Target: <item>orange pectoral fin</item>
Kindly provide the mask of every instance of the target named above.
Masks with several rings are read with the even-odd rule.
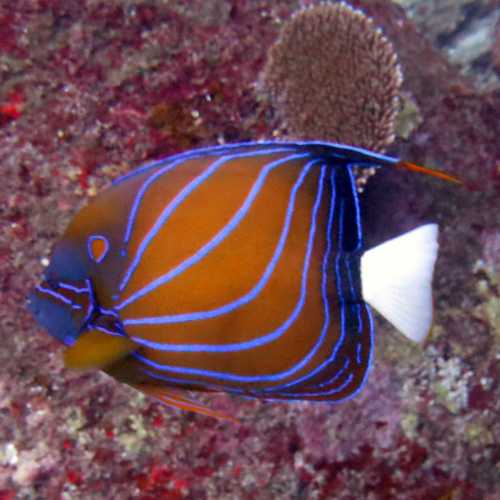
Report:
[[[395,167],[417,172],[439,178],[446,181],[459,184],[463,184],[463,181],[458,177],[437,169],[433,169],[415,164],[405,161],[399,161],[395,166]]]
[[[202,404],[184,396],[180,390],[172,388],[168,388],[151,384],[134,384],[133,387],[138,390],[156,399],[165,404],[185,411],[189,411],[218,419],[230,421],[234,423],[240,423],[238,419],[217,411],[211,409]]]
[[[65,350],[63,356],[65,367],[80,370],[93,369],[101,369],[111,365],[123,358],[139,347],[136,344],[126,337],[110,335],[98,330],[90,330],[81,334],[75,344]]]

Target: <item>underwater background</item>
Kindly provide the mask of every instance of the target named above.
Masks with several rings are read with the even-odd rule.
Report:
[[[320,2],[279,0],[172,0],[168,1],[24,0],[15,3],[0,0],[0,447],[0,499],[247,499],[357,499],[500,499],[500,138],[500,5],[498,0],[363,0],[349,2],[380,26],[397,53],[403,77],[400,89],[391,63],[381,54],[375,65],[387,69],[387,79],[377,85],[355,86],[328,64],[322,77],[332,90],[324,105],[332,122],[317,120],[307,106],[314,89],[292,78],[307,74],[328,45],[343,42],[328,34],[306,57],[295,55],[293,46],[269,53],[293,12]],[[427,221],[440,223],[440,252],[434,278],[435,321],[430,337],[423,346],[411,344],[377,315],[375,362],[366,387],[355,399],[339,405],[320,403],[267,403],[225,395],[196,397],[218,410],[241,420],[239,425],[164,407],[101,373],[75,373],[63,369],[61,347],[37,326],[25,306],[26,294],[40,278],[52,248],[75,212],[115,178],[148,160],[191,148],[228,142],[265,139],[312,138],[331,140],[336,123],[348,123],[352,112],[389,103],[397,89],[397,112],[373,123],[364,120],[338,137],[343,141],[371,147],[463,177],[465,188],[404,172],[381,171],[367,181],[362,198],[368,247]],[[345,58],[362,71],[369,63],[347,45]],[[284,96],[285,81],[297,81],[296,90]],[[313,121],[320,128],[313,131],[304,128]]]

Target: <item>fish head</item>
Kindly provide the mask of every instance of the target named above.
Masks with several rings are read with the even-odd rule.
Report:
[[[66,367],[77,369],[103,369],[124,358],[137,347],[125,334],[119,315],[112,307],[112,292],[107,278],[116,267],[116,257],[113,259],[112,242],[94,227],[84,227],[77,216],[55,248],[49,265],[40,284],[34,287],[28,298],[28,307],[39,325],[55,338],[65,345],[64,362]],[[90,220],[98,223],[102,220],[96,217]]]
[[[109,192],[104,192],[77,212],[59,241],[54,246],[50,261],[41,283],[28,296],[28,307],[39,324],[53,336],[66,345],[71,345],[86,331],[98,326],[104,329],[116,330],[115,325],[118,315],[112,312],[115,285],[120,275],[124,258],[121,254],[122,249],[120,245],[124,222],[120,210],[125,204],[113,189]]]
[[[68,346],[72,345],[86,328],[89,322],[95,313],[96,304],[93,298],[92,283],[86,269],[86,259],[81,255],[77,247],[73,247],[63,240],[55,247],[52,258],[42,280],[28,295],[27,306],[39,325],[43,328],[52,336]]]

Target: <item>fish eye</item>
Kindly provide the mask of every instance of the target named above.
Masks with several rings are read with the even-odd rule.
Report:
[[[91,235],[87,241],[87,250],[89,258],[93,261],[99,264],[106,256],[109,250],[109,242],[107,238],[101,235]]]

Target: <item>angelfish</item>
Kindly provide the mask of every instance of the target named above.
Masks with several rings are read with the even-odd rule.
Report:
[[[373,356],[374,330],[370,306],[377,310],[408,338],[420,343],[430,330],[432,319],[431,281],[438,248],[438,225],[428,223],[365,252],[363,245],[363,232],[354,168],[403,167],[457,182],[448,174],[355,147],[322,142],[265,142],[227,145],[190,151],[150,163],[123,177],[76,214],[61,240],[56,244],[43,280],[29,296],[29,307],[39,324],[65,345],[64,362],[69,369],[101,369],[121,381],[168,404],[214,416],[225,417],[187,397],[185,390],[227,392],[268,400],[341,401],[355,396],[365,383]]]

